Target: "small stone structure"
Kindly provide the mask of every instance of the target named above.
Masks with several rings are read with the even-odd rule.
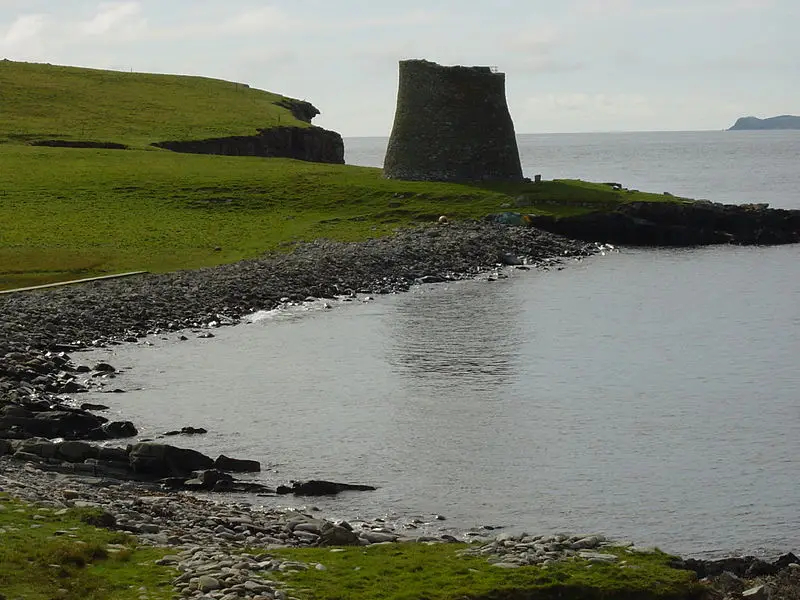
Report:
[[[444,66],[424,60],[405,60],[399,62],[399,84],[395,120],[384,163],[384,173],[387,178],[433,181],[516,181],[523,179],[513,123],[508,110],[505,92],[505,75],[490,67]]]

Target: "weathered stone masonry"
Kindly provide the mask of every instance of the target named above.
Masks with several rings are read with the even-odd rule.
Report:
[[[399,64],[399,85],[395,120],[384,163],[385,177],[408,180],[463,181],[522,180],[522,172],[514,130],[505,95],[505,75],[494,71],[489,67],[442,66],[425,60],[404,60]]]

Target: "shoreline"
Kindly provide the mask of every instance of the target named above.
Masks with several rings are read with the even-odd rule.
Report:
[[[238,324],[254,313],[304,301],[405,292],[414,284],[466,280],[499,268],[548,268],[564,258],[589,256],[598,247],[534,229],[469,222],[450,225],[430,225],[397,232],[394,236],[355,243],[342,243],[323,240],[298,245],[292,252],[206,269],[156,275],[146,274],[130,280],[98,280],[79,285],[0,296],[0,455],[12,453],[21,458],[50,464],[50,469],[64,472],[116,476],[131,480],[143,480],[136,471],[133,455],[83,447],[64,450],[46,440],[125,440],[138,435],[135,424],[128,421],[111,422],[91,411],[105,408],[88,404],[76,409],[60,395],[90,391],[96,378],[114,377],[115,367],[100,363],[93,369],[75,364],[67,352],[138,342],[144,337],[195,328],[205,331],[200,337],[215,337],[209,331],[219,326]],[[263,485],[225,478],[221,483],[216,478],[201,489],[213,490],[225,484],[230,491],[273,492]],[[201,454],[179,472],[159,475],[185,475],[202,468],[224,469]],[[26,443],[27,438],[42,438],[44,444]],[[172,484],[182,487],[187,478]]]
[[[94,282],[80,287],[31,292],[0,298],[0,398],[5,406],[57,400],[57,395],[77,386],[69,359],[53,361],[53,353],[134,341],[149,334],[195,327],[210,327],[239,323],[244,316],[260,310],[271,310],[283,302],[361,293],[377,294],[407,291],[412,284],[466,279],[499,265],[518,265],[524,262],[531,267],[546,267],[557,263],[559,258],[589,256],[597,246],[536,230],[482,223],[463,223],[446,226],[429,226],[366,242],[349,244],[320,241],[299,245],[292,253],[196,271],[146,276],[134,280]],[[206,516],[219,509],[252,513],[249,507],[231,505],[223,499],[206,505],[190,495],[157,490],[151,483],[117,481],[113,486],[103,485],[96,478],[41,471],[32,463],[0,460],[0,491],[6,491],[15,476],[30,477],[46,490],[36,501],[61,492],[63,503],[83,497],[97,497],[93,485],[99,490],[119,489],[121,496],[138,495],[159,497],[194,504]],[[211,544],[217,535],[184,540],[173,534],[161,535],[169,524],[145,519],[134,532],[145,540],[170,545],[194,543]],[[403,540],[428,541],[417,536],[403,536],[376,521],[358,524],[376,543]],[[293,529],[279,540],[300,545],[319,541],[318,533],[306,531],[314,536],[294,536]],[[234,527],[225,527],[234,537],[222,539],[224,548],[244,541]],[[285,528],[287,513],[274,513],[268,518]],[[327,522],[310,515],[297,522]],[[78,485],[83,491],[73,494],[68,491]]]

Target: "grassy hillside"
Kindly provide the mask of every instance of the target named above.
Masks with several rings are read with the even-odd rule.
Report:
[[[360,240],[436,218],[443,213],[452,218],[476,218],[513,208],[523,195],[526,213],[564,214],[609,209],[624,201],[664,201],[665,196],[615,190],[608,186],[572,181],[483,185],[465,185],[384,180],[379,169],[262,158],[177,154],[147,147],[151,141],[254,133],[255,127],[297,122],[287,110],[273,104],[280,96],[221,81],[192,77],[132,74],[0,61],[0,290],[133,270],[164,271],[215,265],[290,247],[292,242],[323,237],[342,240]],[[131,150],[112,150],[34,147],[28,141],[42,138],[117,142],[131,145]]]
[[[290,111],[274,104],[285,97],[231,82],[199,77],[132,73],[6,61],[0,62],[0,141],[22,141],[38,139],[84,140],[121,143],[137,147],[145,147],[153,142],[168,140],[190,140],[233,135],[252,135],[257,129],[279,125],[308,126],[293,117]]]

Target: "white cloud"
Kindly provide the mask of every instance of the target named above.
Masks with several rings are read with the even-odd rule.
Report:
[[[648,19],[671,16],[706,15],[710,14],[721,15],[763,10],[774,5],[775,0],[673,0],[661,3],[635,2],[631,0],[582,0],[575,5],[574,13],[580,15],[586,15],[593,18],[600,17],[607,17],[617,19],[623,17]]]
[[[2,37],[1,42],[3,47],[12,47],[36,39],[40,34],[44,28],[46,23],[46,16],[39,14],[33,14],[31,15],[22,15],[15,20]]]
[[[79,30],[84,34],[98,36],[105,36],[109,34],[129,34],[134,31],[141,30],[145,27],[145,21],[141,16],[142,10],[139,2],[109,2],[100,4],[98,12],[90,20],[80,23]]]
[[[209,23],[201,27],[226,35],[235,34],[254,34],[268,31],[281,30],[287,30],[298,24],[279,8],[275,6],[264,6],[258,8],[239,13],[223,20],[219,26]]]

